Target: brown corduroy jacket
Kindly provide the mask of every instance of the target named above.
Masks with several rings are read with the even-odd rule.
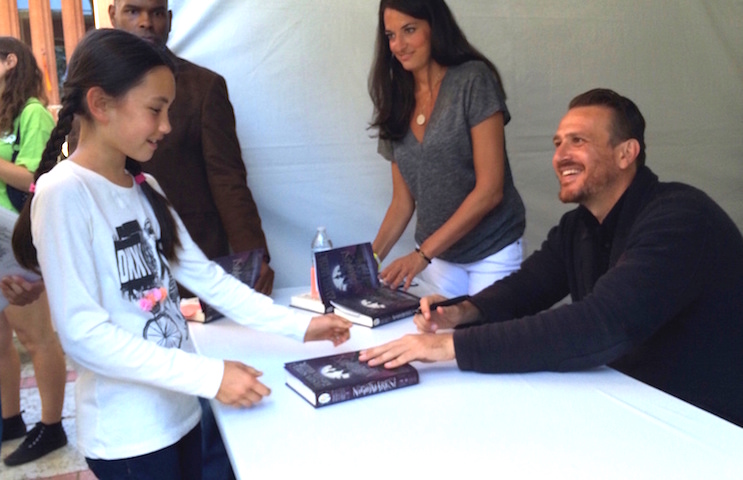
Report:
[[[230,247],[236,252],[262,247],[269,255],[259,213],[247,183],[247,174],[236,133],[234,110],[229,100],[226,83],[223,76],[171,54],[177,66],[176,79],[176,97],[169,113],[172,130],[159,145],[151,161],[144,163],[144,170],[155,176],[195,242],[209,258],[227,255]]]

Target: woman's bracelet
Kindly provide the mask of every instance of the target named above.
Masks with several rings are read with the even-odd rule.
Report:
[[[429,264],[433,263],[432,262],[432,259],[427,256],[420,248],[416,248],[415,251]]]

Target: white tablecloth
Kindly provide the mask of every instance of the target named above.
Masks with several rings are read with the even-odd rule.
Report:
[[[471,478],[672,479],[743,479],[743,429],[606,367],[586,372],[489,375],[458,371],[454,362],[439,364],[414,364],[420,371],[420,385],[315,409],[284,384],[284,362],[365,348],[415,331],[411,318],[373,329],[354,325],[351,341],[335,349],[328,341],[303,344],[289,339],[255,331],[226,320],[190,326],[199,352],[211,356],[242,361],[265,372],[261,380],[273,389],[272,395],[253,409],[237,409],[212,403],[238,478],[286,478],[462,479]],[[288,303],[289,296],[303,289],[283,289],[273,294],[279,303]]]

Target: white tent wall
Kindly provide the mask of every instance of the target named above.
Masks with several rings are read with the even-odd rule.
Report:
[[[527,250],[536,249],[550,228],[569,207],[557,201],[557,185],[551,165],[553,133],[572,96],[594,87],[609,87],[636,101],[647,121],[648,165],[664,180],[680,180],[705,190],[743,227],[743,4],[740,0],[449,0],[449,5],[470,41],[495,63],[503,78],[513,119],[506,128],[507,147],[516,182],[527,207]],[[279,287],[308,284],[310,242],[316,227],[324,224],[336,246],[373,240],[391,197],[390,165],[376,153],[376,140],[368,127],[373,110],[366,88],[374,44],[378,2],[374,0],[171,0],[173,24],[169,45],[177,54],[221,73],[226,78],[237,119],[239,137],[248,171],[248,182],[260,210]],[[414,247],[411,224],[391,256],[407,253]]]

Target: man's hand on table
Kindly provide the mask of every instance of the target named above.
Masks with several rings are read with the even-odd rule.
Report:
[[[432,295],[421,298],[420,305],[420,313],[415,313],[414,322],[421,334],[408,334],[401,338],[373,348],[362,350],[359,357],[360,361],[368,362],[370,366],[384,365],[385,368],[395,368],[413,361],[431,362],[446,361],[455,359],[455,352],[452,333],[446,333],[436,334],[439,330],[452,328],[458,325],[471,322],[477,319],[479,315],[479,310],[462,296],[452,300],[459,303],[446,306],[437,306],[432,311],[431,306],[447,299],[440,295]]]
[[[424,333],[422,334],[409,334],[391,342],[372,348],[361,350],[359,360],[373,366],[384,365],[385,368],[395,368],[413,361],[434,362],[451,360],[455,358],[455,354],[452,333],[439,334]]]

